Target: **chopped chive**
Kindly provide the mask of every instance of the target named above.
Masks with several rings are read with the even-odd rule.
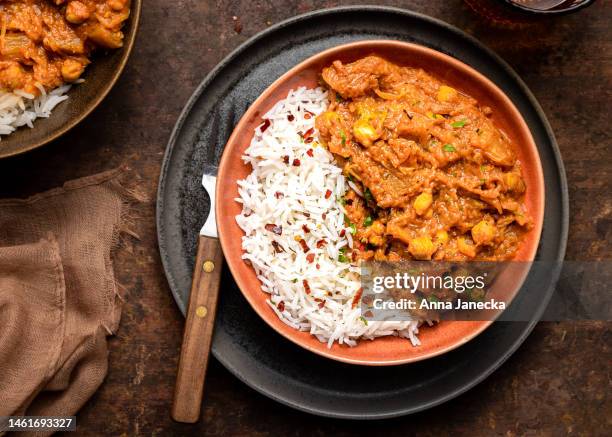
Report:
[[[354,226],[356,225],[351,223],[349,227],[350,229],[351,234],[354,235],[356,234],[357,230],[356,226]]]
[[[348,262],[348,259],[344,254],[340,254],[338,258],[338,261],[341,262],[346,262],[344,263]]]
[[[368,321],[362,316],[360,316],[360,320],[366,325],[364,326],[368,326]]]
[[[363,224],[364,227],[368,227],[372,225],[373,221],[372,217],[371,216],[367,216],[364,221]]]
[[[451,144],[446,144],[443,146],[443,150],[447,152],[454,152],[456,151],[455,147]]]
[[[458,121],[451,123],[451,126],[455,128],[459,128],[465,126],[466,122],[467,121],[461,120],[459,121]]]
[[[345,204],[346,206],[346,199],[344,197],[340,197],[342,198],[339,198],[339,203],[344,206]]]

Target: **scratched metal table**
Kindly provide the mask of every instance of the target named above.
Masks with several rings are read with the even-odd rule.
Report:
[[[137,208],[139,242],[129,242],[116,259],[117,276],[128,292],[119,334],[111,342],[110,367],[106,382],[78,415],[79,435],[291,435],[328,434],[345,435],[383,433],[390,435],[559,435],[564,434],[605,435],[611,413],[609,369],[611,336],[610,323],[541,323],[511,359],[483,383],[453,401],[420,414],[383,422],[359,423],[317,418],[281,406],[243,385],[214,360],[210,365],[202,421],[195,425],[176,424],[168,417],[184,321],[168,290],[157,251],[154,218],[154,201],[162,155],[171,129],[184,103],[205,74],[237,45],[269,25],[299,13],[349,2],[311,1],[241,1],[219,2],[149,0],[143,10],[142,27],[127,70],[104,103],[70,134],[39,151],[0,163],[0,195],[22,197],[60,184],[64,181],[128,163],[151,200]],[[493,26],[460,1],[432,1],[376,2],[415,10],[446,21],[474,35],[508,61],[530,87],[548,115],[563,154],[570,188],[571,212],[567,259],[608,259],[612,257],[612,164],[608,118],[612,71],[610,67],[612,48],[612,7],[603,0],[577,14],[558,18],[545,24],[510,30]]]

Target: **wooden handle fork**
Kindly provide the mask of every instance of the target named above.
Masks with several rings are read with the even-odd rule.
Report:
[[[174,420],[187,423],[194,423],[199,419],[204,386],[204,382],[212,340],[219,289],[221,268],[223,259],[222,251],[218,239],[200,235],[187,314],[184,334],[180,358],[171,415]]]

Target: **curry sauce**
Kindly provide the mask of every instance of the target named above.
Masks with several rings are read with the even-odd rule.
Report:
[[[121,28],[130,13],[130,0],[2,0],[0,6],[0,89],[5,91],[22,90],[37,95],[39,91],[37,84],[49,89],[55,88],[65,83],[73,82],[80,78],[90,61],[92,52],[97,49],[115,49],[123,46],[123,35]]]
[[[321,143],[335,155],[352,188],[341,200],[346,211],[346,221],[353,231],[354,248],[352,259],[398,260],[405,259],[462,261],[471,259],[486,260],[511,259],[516,254],[524,235],[533,225],[524,205],[525,181],[511,140],[490,119],[492,109],[478,105],[476,100],[441,82],[420,69],[399,66],[377,56],[369,56],[349,64],[337,61],[322,71],[322,78],[329,89],[331,103],[326,111],[317,117],[316,123]]]

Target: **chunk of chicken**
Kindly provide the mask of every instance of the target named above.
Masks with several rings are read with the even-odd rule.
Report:
[[[74,0],[69,2],[67,6],[65,15],[68,22],[75,24],[80,24],[87,20],[90,16],[90,11],[88,7],[83,3],[79,1]]]

